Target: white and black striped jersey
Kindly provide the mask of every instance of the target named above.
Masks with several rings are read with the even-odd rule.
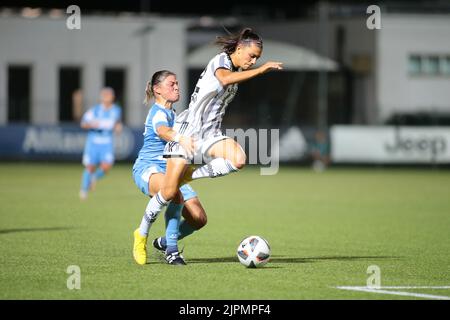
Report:
[[[233,65],[231,59],[227,53],[223,52],[212,58],[201,75],[191,96],[189,107],[177,116],[176,121],[177,122],[176,129],[183,135],[192,136],[198,138],[205,139],[212,135],[220,131],[222,120],[228,105],[233,99],[237,91],[238,85],[234,84],[223,87],[215,75],[216,70],[220,68],[225,68],[231,71],[238,71]]]

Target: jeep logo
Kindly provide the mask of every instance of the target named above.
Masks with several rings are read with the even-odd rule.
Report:
[[[399,153],[416,153],[424,155],[431,155],[433,159],[445,152],[447,147],[447,143],[444,137],[440,136],[433,136],[411,137],[405,136],[400,134],[400,130],[395,130],[395,136],[394,140],[391,144],[387,143],[384,144],[386,151],[392,154]]]

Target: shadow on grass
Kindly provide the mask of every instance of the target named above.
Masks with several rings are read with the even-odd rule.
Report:
[[[65,230],[74,229],[74,227],[46,227],[42,228],[25,228],[5,229],[0,229],[0,235],[3,234],[13,233],[24,232],[39,232],[54,231],[58,231]]]
[[[395,259],[399,259],[402,257],[392,256],[333,256],[311,257],[294,257],[276,256],[272,256],[269,262],[276,263],[311,263],[323,261],[351,261],[366,260]],[[187,262],[192,263],[223,263],[238,262],[238,258],[235,256],[231,256],[227,257],[205,258],[200,258],[188,259]]]

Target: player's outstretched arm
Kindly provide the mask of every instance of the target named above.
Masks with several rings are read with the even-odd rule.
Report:
[[[164,140],[169,142],[172,141],[179,142],[182,147],[184,148],[189,155],[193,155],[194,154],[195,146],[194,139],[188,136],[183,136],[178,133],[175,131],[170,127],[165,126],[161,125],[156,129],[158,136]]]
[[[114,127],[114,131],[116,134],[120,134],[121,133],[123,129],[123,125],[122,122],[119,121],[115,123]]]
[[[85,130],[93,129],[97,129],[99,128],[99,124],[98,121],[83,121],[80,126],[81,126],[82,129],[87,129]]]
[[[216,70],[215,75],[219,82],[224,86],[242,82],[248,80],[257,76],[273,70],[282,70],[283,68],[281,62],[274,62],[270,61],[257,68],[243,71],[239,72],[233,72],[229,70],[224,68],[220,68]]]

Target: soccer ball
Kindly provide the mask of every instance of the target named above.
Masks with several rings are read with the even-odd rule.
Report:
[[[241,263],[247,267],[252,268],[261,267],[265,265],[269,261],[270,253],[270,247],[267,241],[263,238],[259,236],[250,236],[242,240],[237,249],[237,255]]]

